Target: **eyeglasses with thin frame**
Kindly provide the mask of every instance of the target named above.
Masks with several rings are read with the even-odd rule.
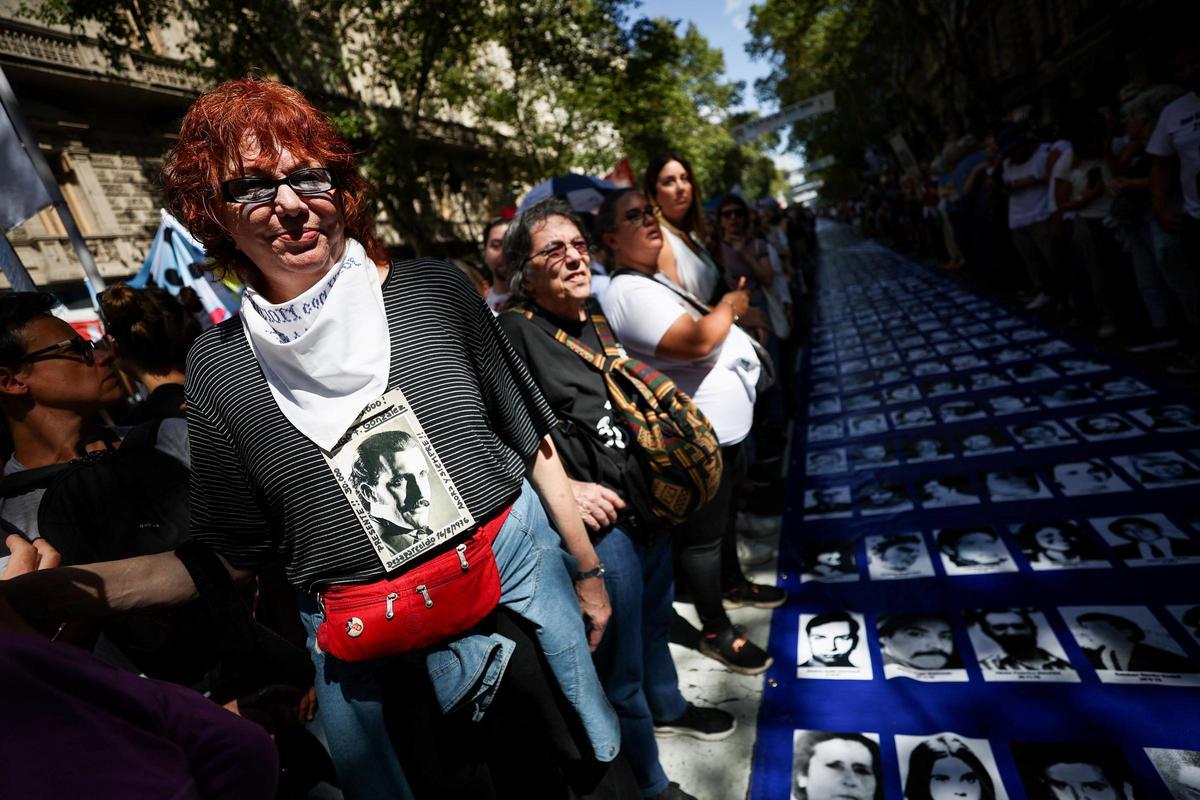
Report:
[[[77,357],[90,367],[95,365],[97,352],[106,353],[110,351],[106,338],[96,342],[75,336],[27,354],[21,359],[21,363],[34,363],[39,361]]]
[[[579,255],[584,256],[588,255],[590,246],[586,238],[578,237],[567,242],[559,241],[551,242],[548,246],[526,258],[522,262],[522,267],[535,258],[545,257],[547,267],[557,266],[565,260],[568,246],[574,248]]]
[[[278,179],[259,176],[249,176],[230,179],[221,183],[222,197],[228,202],[245,204],[269,202],[275,198],[279,186],[286,183],[297,195],[312,195],[330,192],[336,184],[335,178],[330,170],[323,168],[302,168]]]
[[[646,218],[656,219],[660,208],[654,204],[648,204],[644,207],[630,209],[621,216],[623,220],[631,224],[640,224],[644,222]]]

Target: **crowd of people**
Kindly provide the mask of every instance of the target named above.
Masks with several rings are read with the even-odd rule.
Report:
[[[5,542],[0,581],[0,667],[9,697],[0,742],[13,769],[0,771],[5,796],[305,797],[314,785],[337,787],[346,798],[474,797],[689,798],[661,765],[656,740],[667,735],[721,741],[737,727],[732,714],[685,698],[669,649],[677,600],[696,607],[699,652],[738,674],[762,674],[772,658],[730,619],[729,609],[782,606],[784,590],[747,579],[742,565],[769,559],[773,518],[761,488],[778,476],[816,239],[812,214],[727,195],[709,216],[688,159],[669,153],[647,165],[643,185],[614,191],[587,214],[554,197],[486,225],[479,263],[388,259],[351,149],[301,93],[271,80],[245,79],[222,84],[193,103],[163,170],[168,204],[207,250],[210,269],[235,273],[245,286],[238,317],[209,328],[188,295],[116,285],[101,296],[106,335],[93,343],[55,315],[56,299],[45,292],[0,294],[0,410],[8,447],[0,496]]]
[[[1056,314],[1059,321],[1088,330],[1101,339],[1115,338],[1131,352],[1169,351],[1168,372],[1179,375],[1200,374],[1200,191],[1197,187],[1200,96],[1200,48],[1190,46],[1174,55],[1172,80],[1156,84],[1129,83],[1087,106],[1071,109],[1039,126],[1031,121],[1028,107],[1009,115],[1010,121],[992,130],[949,134],[939,155],[903,174],[889,173],[859,201],[844,203],[837,213],[904,251],[940,260],[948,271],[965,269],[1001,288],[1023,290],[1027,309]]]

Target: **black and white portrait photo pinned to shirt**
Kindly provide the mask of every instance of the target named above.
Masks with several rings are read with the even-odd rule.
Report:
[[[1102,683],[1200,686],[1200,667],[1186,656],[1184,650],[1171,636],[1148,608],[1141,606],[1098,606],[1094,607],[1064,607],[1059,610],[1080,647]]]
[[[986,417],[986,411],[975,402],[971,400],[960,399],[941,404],[938,408],[938,414],[944,423],[952,423],[983,418]]]
[[[848,733],[796,730],[793,737],[793,760],[792,800],[884,800],[884,788],[878,735],[873,733]]]
[[[1174,800],[1200,800],[1200,750],[1187,750],[1156,748],[1145,748],[1145,753],[1166,787],[1170,797]]]
[[[896,735],[895,740],[904,800],[1008,800],[990,744],[986,740],[969,738],[949,732],[920,736]]]
[[[902,450],[907,463],[919,463],[951,459],[955,457],[952,449],[945,440],[934,436],[926,436],[912,439],[902,443]]]
[[[1074,357],[1070,358],[1064,358],[1057,362],[1056,367],[1065,375],[1076,375],[1087,374],[1104,371],[1110,368],[1107,364],[1092,359],[1081,357]]]
[[[823,422],[809,423],[807,438],[808,442],[819,442],[841,440],[844,436],[844,429],[841,420],[832,420]]]
[[[928,382],[923,386],[926,396],[931,398],[951,395],[963,392],[965,388],[962,383],[954,379],[943,379]]]
[[[1200,470],[1179,453],[1171,452],[1154,452],[1127,456],[1119,456],[1112,458],[1120,467],[1126,471],[1143,487],[1149,489],[1171,488],[1200,483]]]
[[[1028,800],[1142,800],[1143,795],[1123,754],[1118,747],[1089,744],[1034,742],[1014,742],[1009,744]]]
[[[921,399],[921,394],[919,388],[914,384],[908,383],[889,387],[883,390],[883,397],[885,401],[890,404],[896,404],[919,400]]]
[[[881,481],[872,481],[857,487],[855,494],[855,503],[860,513],[864,515],[877,515],[903,512],[912,510],[914,506],[908,494],[905,484],[899,482]]]
[[[1014,538],[1029,564],[1036,571],[1094,568],[1107,568],[1111,566],[1092,535],[1075,523],[1063,520],[1054,520],[1043,522],[1031,522],[1014,525],[1011,529]]]
[[[822,416],[833,414],[841,413],[842,409],[842,404],[839,397],[834,396],[832,397],[826,397],[810,401],[808,408],[810,417]]]
[[[879,407],[882,403],[880,392],[872,391],[869,392],[862,392],[848,396],[844,398],[844,406],[846,411],[857,411],[866,409]]]
[[[1130,376],[1120,376],[1103,379],[1094,380],[1088,383],[1088,388],[1103,399],[1121,399],[1130,397],[1145,396],[1156,394],[1155,390],[1137,379]]]
[[[880,412],[851,416],[847,418],[847,431],[849,437],[861,437],[886,432],[888,428],[886,416]]]
[[[845,542],[810,542],[803,547],[803,561],[801,582],[814,582],[837,583],[858,581],[859,577],[854,544]]]
[[[1200,430],[1200,412],[1188,406],[1179,404],[1173,404],[1148,407],[1131,411],[1131,415],[1153,432],[1179,432]]]
[[[895,429],[910,429],[934,425],[936,421],[930,409],[925,406],[917,406],[909,408],[892,411],[890,415]]]
[[[846,471],[848,466],[846,449],[840,448],[809,450],[806,455],[806,475],[819,475],[834,474]]]
[[[474,520],[402,392],[394,388],[366,407],[355,424],[325,457],[346,499],[354,511],[385,570],[391,571],[416,556],[444,542],[473,525]]]
[[[969,386],[972,391],[977,391],[1012,385],[1010,380],[997,373],[989,371],[984,371],[971,374],[968,378]]]
[[[1080,384],[1065,385],[1042,391],[1039,395],[1040,402],[1048,408],[1054,408],[1074,406],[1094,402],[1095,399],[1091,392]]]
[[[1103,459],[1094,458],[1084,461],[1060,463],[1051,467],[1055,487],[1067,497],[1128,491],[1132,488],[1123,480],[1115,474],[1114,470]]]
[[[868,573],[871,580],[888,580],[933,577],[935,573],[931,557],[920,532],[894,532],[865,536],[864,541],[868,562]]]
[[[947,575],[951,576],[1017,572],[1017,567],[999,534],[988,526],[949,528],[937,530],[934,537]]]
[[[1051,498],[1052,494],[1039,477],[1034,469],[1026,467],[1010,467],[994,470],[986,473],[981,477],[989,500],[993,502],[1010,502]]]
[[[1114,554],[1128,565],[1134,567],[1200,563],[1200,543],[1174,525],[1162,514],[1149,513],[1099,518],[1089,520],[1113,550]]]
[[[1167,606],[1169,612],[1198,644],[1200,644],[1200,604],[1192,604],[1188,605]]]
[[[1058,373],[1047,365],[1037,361],[1027,363],[1017,364],[1007,369],[1007,374],[1015,381],[1019,383],[1029,383],[1059,377]]]
[[[1002,394],[988,397],[985,401],[993,416],[1001,416],[1032,411],[1038,408],[1037,402],[1031,396],[1012,394]]]
[[[1080,677],[1070,663],[1051,627],[1041,612],[1030,608],[973,609],[966,614],[969,636],[985,680],[995,682],[1080,682]]]
[[[1088,441],[1104,441],[1114,439],[1134,437],[1144,435],[1143,430],[1121,415],[1114,412],[1108,412],[1077,417],[1067,418],[1067,424]]]
[[[873,676],[862,615],[854,612],[836,611],[818,614],[801,614],[799,618],[799,632],[797,648],[797,677],[807,679],[870,680]]]
[[[968,678],[959,654],[953,629],[948,618],[941,614],[924,612],[899,612],[878,616],[876,632],[882,656],[884,676],[888,679],[905,677],[924,682],[966,682]]]
[[[923,508],[930,509],[978,504],[980,499],[971,486],[968,475],[947,474],[921,480],[917,483],[918,499]]]
[[[1040,420],[1009,426],[1007,430],[1023,449],[1035,449],[1072,444],[1077,441],[1068,430],[1055,420]]]
[[[851,501],[851,492],[849,486],[833,486],[806,490],[805,494],[804,519],[843,518],[852,516]]]
[[[918,377],[944,374],[949,372],[949,368],[944,362],[937,360],[929,360],[916,363],[912,366],[911,371],[914,377]]]
[[[899,461],[899,456],[893,444],[880,442],[849,448],[849,462],[854,470],[866,470],[897,465]]]
[[[964,432],[957,437],[962,455],[966,457],[996,454],[1011,451],[1013,447],[1006,435],[1001,430],[991,429]]]

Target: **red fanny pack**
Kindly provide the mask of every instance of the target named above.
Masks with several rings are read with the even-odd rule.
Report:
[[[360,661],[421,649],[471,628],[497,607],[501,592],[499,574],[492,546],[511,509],[510,505],[477,529],[469,539],[450,550],[393,579],[384,579],[373,583],[330,587],[319,594],[324,616],[316,631],[318,648],[345,661]]]

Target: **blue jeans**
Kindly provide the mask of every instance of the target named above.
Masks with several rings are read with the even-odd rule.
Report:
[[[615,713],[606,699],[590,657],[580,610],[558,534],[551,528],[535,491],[526,481],[493,545],[501,582],[500,603],[535,625],[537,638],[564,696],[578,713],[597,760],[609,763],[619,752],[620,728]],[[380,661],[345,662],[317,649],[314,632],[322,617],[314,595],[300,593],[301,617],[308,635],[308,649],[317,672],[315,680],[320,713],[343,790],[349,798],[412,798],[384,725],[381,692],[374,675]],[[439,697],[457,693],[438,683],[478,672],[472,668],[447,669],[448,649],[440,648],[427,656],[431,680]]]
[[[606,568],[605,582],[613,612],[604,638],[595,655],[596,666],[607,695],[620,721],[623,750],[632,768],[644,796],[655,796],[666,790],[670,783],[659,762],[653,722],[677,719],[687,710],[687,702],[679,692],[677,672],[667,646],[673,615],[673,570],[670,541],[665,539],[649,549],[636,543],[621,529],[615,528],[595,547]]]

